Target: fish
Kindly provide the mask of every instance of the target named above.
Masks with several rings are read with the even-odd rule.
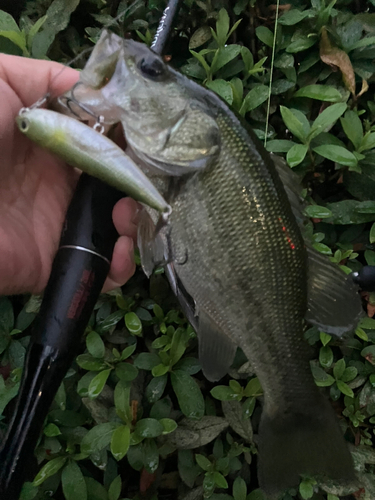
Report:
[[[238,347],[242,349],[259,379],[265,393],[259,430],[258,478],[261,489],[270,497],[275,498],[286,489],[297,485],[302,474],[333,479],[347,484],[355,481],[352,459],[332,407],[314,383],[309,363],[310,349],[303,337],[305,318],[325,332],[341,337],[354,328],[363,311],[355,284],[339,268],[313,249],[303,236],[304,220],[297,181],[281,160],[268,154],[251,129],[215,94],[176,71],[144,45],[131,40],[122,40],[108,32],[103,34],[93,52],[87,73],[83,69],[80,83],[67,96],[75,102],[75,113],[103,115],[106,124],[120,120],[134,160],[139,165],[172,208],[166,227],[149,229],[158,220],[153,210],[148,210],[139,227],[142,264],[148,273],[156,263],[154,255],[163,254],[171,286],[197,331],[200,361],[204,375],[211,381],[218,381],[228,372]],[[102,71],[94,65],[102,50],[111,45],[116,47],[116,55]]]
[[[20,131],[40,146],[55,154],[71,165],[127,193],[136,200],[149,206],[166,215],[170,212],[170,207],[149,179],[123,150],[107,137],[85,124],[69,116],[64,115],[52,110],[36,108],[23,109],[17,117],[16,122]]]

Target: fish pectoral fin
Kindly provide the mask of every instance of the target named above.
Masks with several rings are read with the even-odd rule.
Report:
[[[199,345],[199,360],[205,377],[212,382],[217,381],[227,374],[235,355],[237,347],[229,337],[222,330],[208,313],[203,309],[199,309],[198,333]]]
[[[150,277],[154,268],[158,265],[164,263],[164,242],[160,233],[156,229],[155,225],[151,217],[144,207],[141,211],[138,225],[137,238],[137,242],[140,254],[141,264],[143,270],[147,277]]]
[[[308,309],[305,319],[326,333],[341,337],[355,328],[360,318],[364,314],[360,297],[358,293],[358,288],[354,283],[351,277],[346,275],[338,266],[330,262],[325,255],[321,254],[311,247],[307,245],[309,274],[308,285]]]

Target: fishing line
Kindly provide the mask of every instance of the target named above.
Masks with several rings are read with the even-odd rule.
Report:
[[[267,106],[266,124],[265,129],[264,147],[266,147],[267,142],[268,128],[269,119],[270,113],[270,108],[271,96],[273,76],[274,62],[276,45],[277,29],[278,24],[279,6],[279,0],[277,0],[276,7],[276,16],[274,32],[272,51],[271,62],[270,76],[269,91]]]

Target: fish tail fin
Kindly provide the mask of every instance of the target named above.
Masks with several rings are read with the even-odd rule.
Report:
[[[258,474],[260,487],[268,495],[273,498],[290,487],[296,487],[299,483],[301,474],[328,478],[338,481],[342,484],[355,484],[355,478],[352,458],[332,408],[328,402],[319,394],[319,398],[311,404],[309,409],[303,409],[299,412],[279,412],[271,416],[264,411],[261,419],[259,433],[259,457]]]

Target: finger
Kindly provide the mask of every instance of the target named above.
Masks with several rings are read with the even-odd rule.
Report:
[[[105,292],[125,284],[133,275],[136,268],[134,260],[134,247],[133,238],[126,236],[120,236],[115,245],[113,254],[109,273],[103,287],[103,292]]]
[[[112,217],[113,217],[113,221],[117,231],[121,235],[130,236],[136,243],[137,231],[137,225],[139,212],[142,206],[134,200],[128,197],[129,198],[123,198],[117,202],[114,207]]]
[[[73,69],[56,62],[40,60],[30,59],[22,57],[0,54],[0,78],[7,82],[16,94],[24,106],[29,106],[35,102],[49,91],[53,97],[61,94],[70,88],[79,78],[79,72]]]

